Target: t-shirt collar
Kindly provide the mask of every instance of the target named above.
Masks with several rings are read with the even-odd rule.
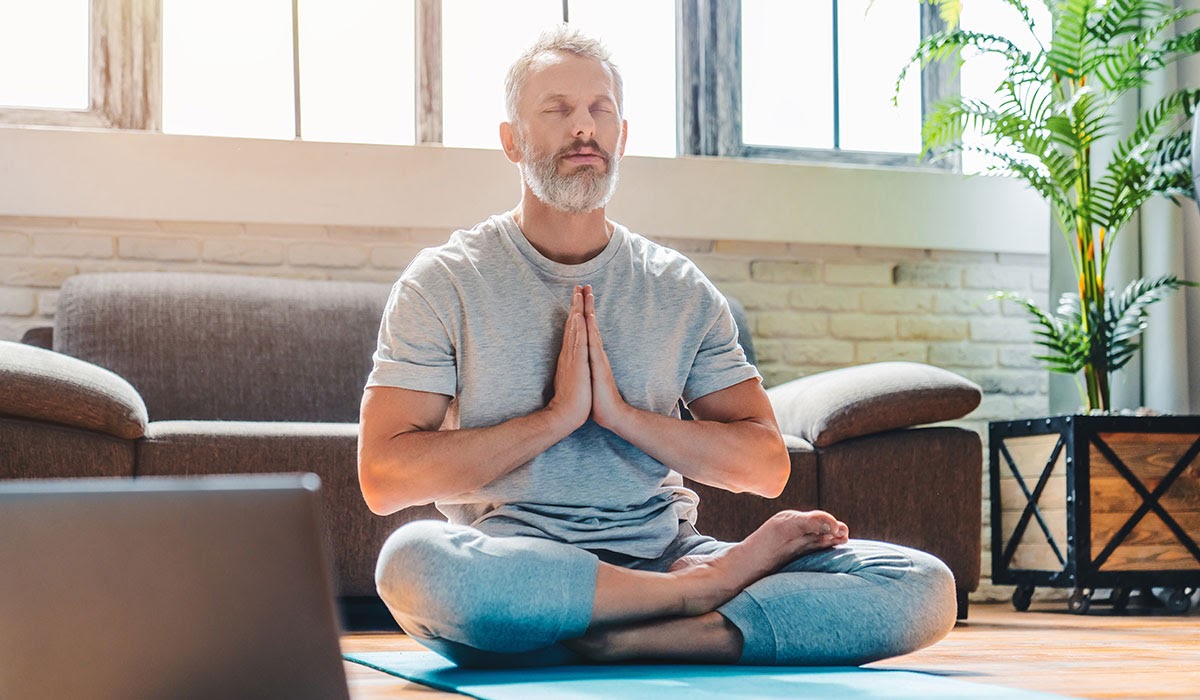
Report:
[[[515,221],[511,212],[493,216],[499,228],[505,233],[520,252],[531,264],[552,275],[569,278],[580,278],[594,274],[602,268],[612,259],[625,243],[627,236],[625,227],[614,222],[614,229],[608,243],[602,251],[590,260],[577,264],[565,264],[551,260],[540,253],[528,240]]]

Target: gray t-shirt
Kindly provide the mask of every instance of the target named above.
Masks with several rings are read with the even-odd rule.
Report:
[[[620,393],[634,407],[677,417],[680,398],[688,402],[759,375],[738,343],[736,326],[725,298],[685,256],[617,226],[608,244],[596,258],[574,266],[547,260],[529,243],[509,213],[492,217],[470,230],[455,232],[445,245],[420,252],[394,286],[382,320],[377,351],[367,386],[392,386],[453,396],[445,428],[491,426],[542,409],[553,395],[553,380],[574,285],[592,284],[597,320]],[[547,537],[591,549],[604,549],[643,558],[658,557],[676,536],[681,519],[695,523],[696,493],[683,487],[681,476],[617,435],[590,421],[537,457],[479,489],[436,501],[436,506],[452,522],[471,525],[488,534]]]

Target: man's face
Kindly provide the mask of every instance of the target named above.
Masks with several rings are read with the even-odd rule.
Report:
[[[615,191],[618,178],[618,163],[624,147],[624,125],[618,113],[611,75],[602,63],[570,54],[558,53],[546,56],[531,68],[519,97],[514,139],[521,156],[520,165],[525,181],[538,199],[557,209],[571,213],[583,213],[604,206]]]

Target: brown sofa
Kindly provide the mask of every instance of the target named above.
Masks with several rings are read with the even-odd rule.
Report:
[[[374,604],[373,568],[382,541],[398,526],[413,519],[441,517],[431,505],[409,509],[387,518],[370,514],[357,489],[355,420],[389,285],[201,274],[107,273],[72,277],[62,287],[53,329],[27,333],[27,344],[0,342],[0,479],[308,471],[320,475],[338,592],[348,610]],[[962,617],[966,612],[966,596],[979,583],[981,446],[976,433],[956,428],[910,428],[915,425],[959,418],[978,405],[980,388],[942,369],[908,363],[883,363],[810,376],[769,390],[792,456],[793,473],[783,497],[771,500],[692,485],[702,494],[700,529],[721,538],[740,538],[781,508],[825,508],[850,524],[853,536],[884,539],[928,550],[946,561],[956,575]],[[745,345],[753,358],[750,336],[743,330]]]

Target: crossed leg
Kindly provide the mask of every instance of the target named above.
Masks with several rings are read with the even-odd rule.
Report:
[[[674,563],[667,573],[638,571],[602,563],[599,567],[591,623],[585,636],[563,644],[591,660],[608,661],[639,659],[675,660],[714,663],[734,663],[741,657],[742,632],[715,610],[753,583],[802,555],[848,542],[848,526],[823,511],[802,512],[789,510],[776,513],[747,538],[716,555],[687,556]]]
[[[768,664],[857,664],[910,652],[940,639],[954,624],[954,581],[944,564],[928,554],[898,546],[862,540],[847,541],[846,527],[827,513],[783,511],[738,544],[692,534],[663,559],[622,566],[607,565],[591,552],[542,538],[488,536],[470,527],[435,521],[417,521],[401,527],[385,544],[376,573],[380,594],[405,630],[422,644],[465,667],[505,667],[629,659]],[[665,571],[668,561],[685,554]]]

